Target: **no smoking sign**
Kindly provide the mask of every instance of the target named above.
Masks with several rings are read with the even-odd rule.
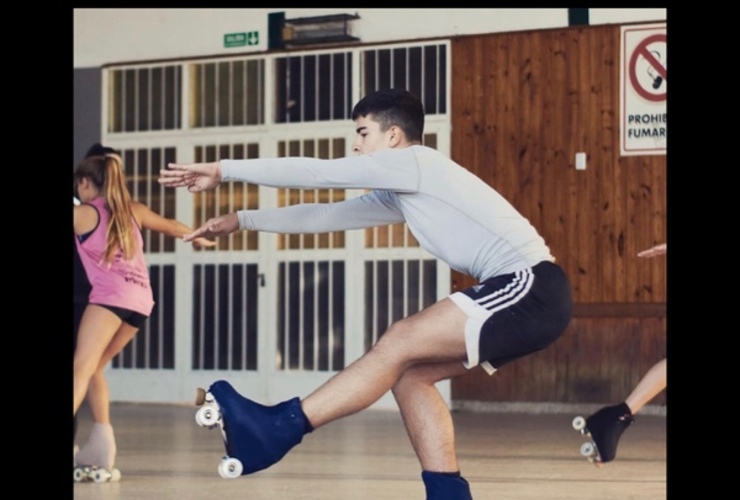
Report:
[[[637,44],[633,51],[628,65],[629,79],[634,91],[642,97],[653,102],[665,101],[667,97],[667,37],[665,33],[658,33],[647,37]]]
[[[621,114],[620,134],[621,138],[621,155],[665,154],[667,142],[667,47],[666,24],[654,25],[628,26],[622,27],[622,50],[620,78]]]

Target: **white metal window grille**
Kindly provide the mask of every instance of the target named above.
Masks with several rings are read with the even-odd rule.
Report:
[[[278,331],[276,351],[276,362],[278,370],[311,370],[326,371],[339,370],[344,367],[344,269],[343,254],[336,252],[345,248],[347,236],[343,230],[331,233],[311,234],[277,234],[277,250],[279,255],[278,316]],[[329,159],[344,157],[347,145],[344,138],[322,138],[286,141],[278,141],[278,157],[301,156]],[[327,203],[343,201],[346,197],[345,189],[277,189],[277,203],[280,207],[306,203]],[[315,251],[319,249],[336,255],[338,260],[316,259]]]
[[[193,350],[192,369],[245,370],[258,370],[257,350],[258,346],[257,320],[258,310],[258,288],[262,280],[257,263],[244,263],[199,264],[193,267]],[[198,227],[211,218],[244,209],[256,209],[260,205],[258,185],[232,182],[222,184],[213,190],[194,194],[194,225]],[[257,158],[259,154],[259,145],[255,143],[216,144],[199,145],[194,148],[194,162],[210,162],[225,158]],[[258,233],[253,231],[237,231],[226,237],[217,238],[217,247],[203,249],[210,253],[240,252],[241,260],[248,259],[259,250]]]
[[[353,51],[274,57],[275,105],[271,121],[275,123],[290,123],[346,119],[350,117],[353,99]],[[188,127],[193,128],[257,125],[268,123],[265,102],[266,58],[255,57],[188,64],[189,112]],[[108,76],[107,132],[114,133],[181,129],[182,125],[182,66],[173,64],[148,67],[110,69]],[[383,88],[404,87],[421,98],[428,115],[447,113],[447,44],[427,44],[412,46],[380,48],[362,51],[362,94]]]
[[[257,125],[264,123],[265,117],[264,75],[265,62],[263,58],[252,58],[193,64],[189,65],[190,103],[190,127],[194,128]]]
[[[199,227],[210,218],[244,209],[258,209],[260,204],[259,187],[255,184],[231,182],[224,183],[213,189],[194,195],[194,226]],[[211,162],[223,159],[242,159],[259,158],[259,143],[251,142],[246,143],[199,145],[194,148],[194,162]],[[218,238],[216,249],[220,251],[255,250],[259,249],[258,233],[253,231],[238,231],[226,237]],[[212,250],[207,247],[206,251]]]
[[[259,281],[257,264],[230,264],[196,264],[193,269],[193,307],[192,311],[194,330],[192,346],[192,368],[196,370],[258,370],[257,351],[258,347],[257,334],[258,287]]]
[[[345,274],[345,263],[341,261],[294,261],[279,262],[278,287],[278,333],[276,351],[276,369],[281,370],[334,371],[344,369],[345,357],[344,335],[345,329],[344,302]]]
[[[177,130],[181,128],[182,68],[180,64],[149,67],[118,69],[111,69],[108,73],[107,86],[108,84],[107,121],[107,133]]]
[[[276,109],[274,119],[275,123],[291,123],[349,119],[352,107],[352,52],[339,52],[281,57],[275,58],[275,93]]]
[[[154,294],[156,305],[152,313],[143,326],[130,343],[112,360],[111,365],[112,369],[126,369],[130,368],[145,369],[173,369],[175,364],[174,317],[175,269],[173,265],[149,265],[150,280]]]
[[[337,138],[333,139],[324,138],[320,139],[312,139],[285,141],[278,142],[278,157],[301,156],[328,159],[339,158],[345,156],[346,144],[345,138]],[[316,249],[345,248],[345,231],[319,234],[278,234],[278,249]],[[301,203],[329,203],[343,201],[346,196],[345,190],[339,189],[278,189],[278,207],[294,205]]]
[[[151,263],[157,255],[172,254],[175,249],[175,239],[157,232],[144,230],[142,234],[149,264],[149,272],[155,300],[155,306],[149,318],[131,342],[112,361],[112,368],[144,368],[173,369],[175,362],[174,322],[175,318],[175,265]],[[128,187],[132,198],[145,204],[154,211],[166,218],[175,218],[174,196],[171,190],[163,188],[156,180],[161,166],[175,159],[175,150],[171,147],[153,148],[123,149],[121,153]]]
[[[172,189],[165,188],[158,183],[159,171],[164,165],[175,160],[175,148],[171,147],[126,149],[121,151],[128,188],[133,199],[141,202],[163,217],[175,219],[175,194]],[[158,232],[144,231],[144,250],[148,253],[158,253],[173,252],[175,248],[175,239]]]
[[[419,311],[437,301],[437,264],[435,259],[404,260],[396,259],[394,260],[370,260],[365,262],[365,322],[364,347],[367,351],[374,345],[390,324]]]
[[[362,52],[363,95],[373,91],[394,88],[404,88],[422,100],[426,115],[443,114],[447,112],[446,92],[447,84],[447,47],[444,43],[431,45],[411,46],[366,50]]]

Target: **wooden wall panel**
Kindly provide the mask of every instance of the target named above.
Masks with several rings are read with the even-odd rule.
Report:
[[[453,399],[515,401],[604,402],[623,399],[642,374],[665,353],[664,309],[667,291],[665,257],[639,259],[636,252],[666,240],[666,155],[620,157],[620,26],[609,25],[460,37],[452,40],[452,158],[492,185],[538,228],[558,261],[566,269],[573,286],[576,315],[558,346],[507,366],[492,378],[473,373],[453,382]],[[453,290],[474,284],[471,278],[453,272]],[[575,171],[575,153],[587,153],[587,170]],[[633,313],[645,304],[656,304],[658,312],[649,317]]]

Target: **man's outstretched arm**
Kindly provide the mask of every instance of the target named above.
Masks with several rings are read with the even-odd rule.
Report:
[[[321,159],[306,157],[260,158],[236,160],[226,159],[210,163],[181,164],[170,163],[168,169],[160,170],[159,183],[171,187],[187,187],[190,192],[198,192],[213,188],[222,182],[236,181],[278,188],[312,189],[317,188],[342,189],[382,189],[410,193],[418,190],[420,181],[419,168],[413,151],[412,150],[386,151],[372,155],[364,155],[331,159]]]
[[[210,219],[192,233],[184,237],[185,242],[197,237],[211,238],[227,235],[238,230],[251,230],[290,234],[322,233],[334,231],[349,230],[404,222],[403,214],[395,207],[384,202],[375,191],[359,197],[335,203],[307,203],[276,208],[253,210],[242,210]]]

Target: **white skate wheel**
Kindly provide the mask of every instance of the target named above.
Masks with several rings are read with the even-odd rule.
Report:
[[[579,431],[585,428],[586,422],[585,418],[581,416],[578,416],[573,419],[572,424],[573,428],[578,431]]]
[[[92,477],[95,483],[102,483],[108,481],[108,480],[111,476],[110,472],[105,469],[96,469],[93,473]]]
[[[240,476],[243,470],[243,465],[237,458],[223,458],[218,467],[219,474],[222,478],[231,479],[236,478]]]
[[[86,475],[83,469],[78,467],[79,468],[74,468],[73,475],[74,481],[76,482],[80,482],[84,481]]]
[[[111,482],[116,482],[120,481],[121,475],[120,470],[113,468],[109,470],[102,468],[94,471],[93,479],[96,483]]]
[[[589,457],[593,455],[594,455],[594,453],[595,449],[593,444],[589,442],[586,442],[581,445],[580,451],[583,456]]]
[[[211,404],[207,404],[199,408],[195,415],[195,419],[197,424],[203,427],[212,428],[215,426],[220,418],[220,412],[217,407],[216,407]]]

